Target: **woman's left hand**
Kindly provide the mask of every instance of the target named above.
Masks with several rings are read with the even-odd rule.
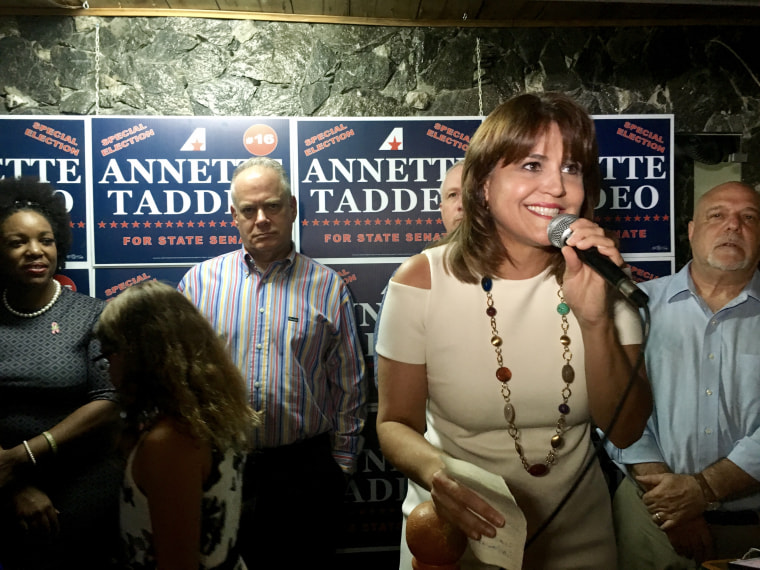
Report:
[[[24,531],[35,535],[40,538],[56,536],[59,531],[58,513],[48,495],[37,487],[29,485],[21,488],[13,493],[13,503],[18,523]]]
[[[431,497],[438,513],[461,530],[470,538],[474,540],[479,540],[484,536],[492,538],[496,536],[496,529],[504,526],[505,520],[502,514],[490,505],[471,489],[453,479],[442,470],[433,475],[431,491]]]
[[[592,268],[582,262],[573,248],[584,250],[595,246],[601,255],[607,256],[616,266],[623,267],[625,263],[613,240],[605,235],[603,228],[591,221],[580,217],[571,225],[572,233],[562,250],[566,265],[565,273],[563,277],[563,285],[566,301],[580,322],[595,323],[608,317],[606,283],[602,277]]]

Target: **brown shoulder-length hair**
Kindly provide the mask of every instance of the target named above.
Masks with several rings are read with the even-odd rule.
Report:
[[[501,164],[510,164],[527,156],[540,138],[555,122],[561,132],[566,159],[578,163],[581,167],[585,191],[580,216],[591,219],[600,194],[600,180],[597,143],[593,121],[585,109],[569,97],[560,93],[520,94],[503,103],[490,113],[474,134],[465,156],[462,185],[463,218],[459,226],[441,242],[450,244],[445,266],[459,281],[476,284],[484,275],[495,276],[503,262],[509,259],[509,253],[497,235],[496,228],[484,198],[484,184],[494,169]],[[558,249],[551,262],[554,275],[559,275],[563,271],[564,259]]]

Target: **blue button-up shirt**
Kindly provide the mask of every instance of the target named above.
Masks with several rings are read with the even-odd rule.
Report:
[[[637,443],[621,451],[607,443],[607,449],[614,461],[621,465],[664,461],[674,473],[685,474],[695,473],[725,457],[756,479],[760,480],[760,273],[756,272],[750,282],[735,299],[714,314],[698,295],[689,272],[690,263],[675,275],[640,284],[648,295],[652,324],[645,355],[647,370],[653,392],[654,408],[643,435]],[[725,503],[725,509],[760,509],[760,493],[750,497]]]

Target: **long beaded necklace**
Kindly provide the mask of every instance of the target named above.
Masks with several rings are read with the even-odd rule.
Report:
[[[61,293],[62,287],[58,281],[54,279],[53,281],[55,285],[55,292],[51,299],[45,306],[38,310],[30,313],[26,313],[15,310],[10,305],[7,299],[7,289],[3,291],[2,298],[5,308],[12,314],[21,318],[34,318],[44,313],[50,309],[58,299]]]
[[[512,371],[504,365],[501,346],[503,341],[498,332],[495,317],[497,313],[491,292],[493,285],[491,277],[482,277],[481,285],[487,296],[487,304],[486,313],[489,318],[492,333],[491,343],[495,350],[497,363],[496,376],[500,383],[501,394],[505,402],[504,415],[508,425],[508,432],[513,440],[524,469],[532,476],[539,477],[546,475],[557,460],[557,451],[564,443],[563,435],[566,428],[566,416],[570,411],[568,402],[572,393],[570,387],[575,378],[575,372],[571,365],[572,353],[569,347],[571,341],[567,333],[569,326],[567,315],[570,310],[565,301],[561,282],[557,294],[560,300],[556,310],[561,317],[562,334],[559,339],[563,349],[563,358],[565,362],[562,368],[561,375],[565,385],[561,392],[562,401],[558,408],[560,415],[556,423],[555,434],[550,441],[550,448],[543,463],[530,464],[526,458],[519,440],[520,432],[515,423],[515,409],[511,402],[511,391],[508,384],[512,377]]]

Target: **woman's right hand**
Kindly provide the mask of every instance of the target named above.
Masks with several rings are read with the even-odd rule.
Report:
[[[22,530],[42,539],[54,536],[59,532],[58,512],[47,494],[38,488],[27,484],[15,491],[12,498],[17,520]]]
[[[470,538],[474,540],[480,540],[483,535],[492,538],[496,536],[497,529],[504,526],[505,520],[502,514],[492,507],[477,494],[469,488],[448,476],[442,469],[434,473],[432,480],[431,495],[437,513],[459,528]]]

